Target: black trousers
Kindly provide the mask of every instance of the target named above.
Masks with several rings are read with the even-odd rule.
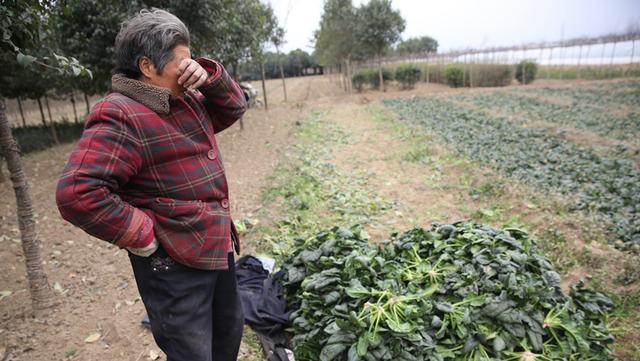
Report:
[[[160,247],[155,253],[148,257],[140,257],[129,253],[138,289],[150,320],[152,332],[157,345],[164,351],[170,361],[236,361],[242,336],[244,320],[235,275],[233,253],[229,253],[229,270],[208,271],[191,268],[176,262]]]

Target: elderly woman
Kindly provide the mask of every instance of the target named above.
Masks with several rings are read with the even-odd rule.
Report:
[[[239,241],[231,218],[228,185],[215,134],[229,127],[243,115],[247,106],[242,91],[218,62],[204,58],[192,59],[189,48],[189,31],[178,18],[163,10],[144,10],[123,24],[115,43],[116,73],[112,79],[112,92],[94,106],[81,139],[74,148],[58,185],[56,199],[62,217],[95,237],[128,250],[138,289],[150,318],[154,339],[171,361],[236,360],[243,327],[242,311],[236,288],[233,251],[239,251]]]

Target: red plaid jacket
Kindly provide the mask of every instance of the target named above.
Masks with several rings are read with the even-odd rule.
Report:
[[[196,91],[190,91],[183,97],[172,97],[168,89],[155,87],[117,74],[112,79],[112,92],[94,106],[81,138],[74,149],[60,179],[56,194],[57,205],[63,218],[94,236],[123,248],[131,246],[144,237],[143,225],[152,220],[156,238],[172,258],[181,263],[198,269],[228,269],[227,256],[233,245],[239,250],[238,238],[230,216],[228,186],[222,161],[214,134],[232,125],[246,111],[246,102],[241,90],[219,63],[206,59],[196,59],[209,73],[210,83]]]

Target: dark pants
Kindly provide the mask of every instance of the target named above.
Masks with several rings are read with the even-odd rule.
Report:
[[[244,320],[236,282],[233,253],[229,253],[229,270],[208,271],[191,268],[180,264],[171,259],[164,250],[161,248],[149,257],[140,257],[129,253],[130,258],[139,292],[143,301],[150,320],[152,332],[157,345],[166,353],[169,361],[219,361],[236,360],[242,336]]]

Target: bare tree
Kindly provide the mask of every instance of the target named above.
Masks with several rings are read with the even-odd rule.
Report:
[[[6,106],[4,100],[0,100],[0,150],[6,159],[8,168],[15,192],[17,205],[17,214],[23,250],[25,259],[33,310],[37,313],[53,306],[54,302],[53,295],[43,268],[40,253],[40,242],[37,237],[32,200],[29,194],[28,186],[17,143],[13,137],[6,114]]]

